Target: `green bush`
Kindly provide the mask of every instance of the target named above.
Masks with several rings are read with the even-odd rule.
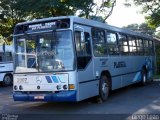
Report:
[[[157,64],[156,62],[157,70],[157,74],[160,74],[160,45],[156,45],[156,60]]]

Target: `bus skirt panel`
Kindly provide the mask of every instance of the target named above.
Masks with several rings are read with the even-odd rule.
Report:
[[[14,101],[44,101],[49,102],[53,101],[58,102],[66,102],[64,101],[69,102],[71,102],[76,101],[76,97],[77,93],[74,89],[73,91],[63,91],[56,93],[51,93],[43,95],[35,94],[31,94],[19,92],[15,92],[13,93],[13,97]]]

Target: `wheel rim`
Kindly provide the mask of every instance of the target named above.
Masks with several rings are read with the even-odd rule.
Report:
[[[144,73],[143,78],[143,83],[146,83],[146,75]]]
[[[11,79],[10,76],[5,76],[4,81],[6,85],[9,85],[11,83]]]
[[[102,85],[102,94],[103,98],[106,98],[108,95],[108,91],[109,89],[107,84],[104,78]]]

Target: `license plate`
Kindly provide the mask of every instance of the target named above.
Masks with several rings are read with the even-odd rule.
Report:
[[[40,100],[44,99],[44,96],[34,96],[34,99]]]

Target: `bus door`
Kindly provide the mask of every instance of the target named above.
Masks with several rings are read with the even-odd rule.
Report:
[[[76,46],[76,50],[77,70],[77,74],[78,90],[78,94],[79,98],[78,99],[80,100],[94,96],[95,96],[96,92],[95,93],[96,82],[93,78],[93,65],[91,49],[91,28],[89,27],[75,24],[74,27],[74,34]]]
[[[17,49],[16,53],[17,51],[17,56],[19,56],[15,59],[19,59],[20,62],[16,64],[19,64],[21,66],[27,66],[26,57],[25,52],[26,54],[26,39],[24,38],[19,38],[19,42],[15,43],[17,44],[16,48],[17,46]]]

